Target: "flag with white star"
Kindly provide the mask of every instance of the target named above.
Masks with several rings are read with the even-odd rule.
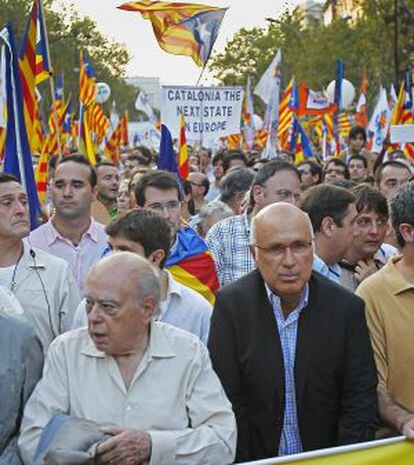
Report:
[[[211,10],[213,11],[202,12],[182,21],[181,24],[187,27],[193,34],[195,39],[199,46],[198,56],[203,65],[207,63],[219,31],[220,26],[224,16],[226,9]]]

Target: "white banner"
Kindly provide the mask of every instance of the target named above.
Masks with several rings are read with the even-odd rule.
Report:
[[[392,144],[397,143],[401,144],[410,143],[414,143],[414,124],[406,124],[402,125],[392,125],[390,128],[390,140]]]
[[[240,122],[244,91],[242,87],[206,87],[162,86],[161,120],[169,129],[173,137],[178,137],[179,131],[180,118],[183,113],[185,119],[187,140],[203,142],[203,141],[233,134],[240,133]]]

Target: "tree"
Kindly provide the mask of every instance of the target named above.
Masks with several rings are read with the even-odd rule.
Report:
[[[378,90],[380,84],[389,86],[394,80],[393,49],[393,28],[390,24],[391,0],[372,0],[363,2],[365,15],[354,23],[340,18],[328,25],[314,24],[304,28],[297,11],[286,12],[266,28],[240,29],[228,43],[224,51],[213,56],[209,67],[219,82],[225,85],[243,85],[249,75],[253,85],[258,81],[274,56],[278,48],[282,48],[282,85],[285,86],[293,74],[297,81],[305,81],[311,88],[318,89],[325,88],[329,82],[335,78],[336,60],[341,57],[344,62],[345,76],[358,88],[361,81],[363,64],[366,66],[369,84],[368,101],[372,101]],[[400,35],[400,52],[401,71],[406,67],[414,50],[414,38],[409,33],[410,28],[401,27],[399,31]],[[401,12],[399,21],[401,25],[408,24],[411,18]]]
[[[125,46],[109,39],[99,31],[94,21],[88,17],[80,17],[72,5],[58,12],[54,8],[56,0],[44,0],[42,4],[47,28],[50,47],[51,59],[55,76],[64,71],[64,78],[65,96],[72,95],[74,104],[78,101],[79,89],[79,53],[85,50],[91,64],[95,70],[98,80],[106,82],[111,87],[112,95],[111,100],[115,99],[119,113],[125,110],[135,111],[133,107],[137,90],[124,81],[126,67],[130,59],[129,53]],[[0,0],[0,25],[12,20],[19,46],[22,41],[33,0]],[[41,104],[44,110],[50,108],[50,98],[48,85],[45,81],[39,89],[43,97]],[[110,101],[103,106],[108,112],[110,108]]]

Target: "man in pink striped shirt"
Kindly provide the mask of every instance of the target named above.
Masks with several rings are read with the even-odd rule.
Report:
[[[96,174],[94,169],[82,155],[72,155],[62,159],[57,166],[51,188],[51,192],[54,208],[54,213],[49,221],[32,232],[29,238],[31,244],[65,260],[68,262],[77,282],[81,295],[83,295],[83,289],[86,277],[90,269],[103,255],[107,247],[107,239],[103,225],[95,221],[91,216],[91,205],[96,196]]]

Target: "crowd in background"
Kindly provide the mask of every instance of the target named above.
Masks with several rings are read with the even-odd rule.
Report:
[[[142,145],[122,152],[120,166],[102,159],[94,167],[80,154],[50,160],[48,196],[44,206],[44,224],[30,232],[27,197],[16,178],[0,172],[0,345],[2,349],[0,399],[0,464],[42,463],[47,454],[64,446],[66,453],[82,453],[81,461],[65,461],[58,453],[57,463],[86,463],[92,457],[100,464],[233,463],[296,453],[401,434],[414,439],[414,351],[410,350],[414,321],[414,162],[386,141],[380,154],[367,151],[365,129],[357,126],[350,130],[348,145],[337,158],[295,161],[295,154],[282,150],[274,160],[261,158],[261,151],[221,150],[215,153],[205,147],[189,147],[189,179],[179,180],[175,174],[157,170],[157,154]]]

